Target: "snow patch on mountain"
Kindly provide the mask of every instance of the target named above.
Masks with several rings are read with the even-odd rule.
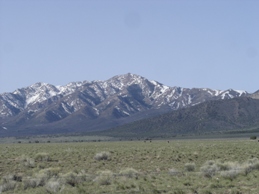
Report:
[[[243,95],[243,94],[247,94],[247,92],[243,90],[235,90],[238,94],[239,92],[239,97]]]
[[[160,94],[161,93],[163,93],[169,89],[170,87],[163,85],[161,88]]]
[[[87,106],[97,115],[101,115],[103,111],[107,110],[115,104],[118,106],[114,107],[123,115],[131,115],[137,112],[150,109],[157,109],[163,107],[171,107],[172,110],[176,110],[188,106],[192,106],[208,100],[227,99],[236,97],[245,96],[247,92],[240,90],[227,90],[223,91],[219,90],[214,90],[206,88],[195,88],[191,89],[178,87],[172,87],[166,86],[156,81],[150,81],[143,77],[128,73],[129,74],[115,76],[105,81],[94,81],[90,82],[86,81],[80,82],[72,82],[62,86],[56,86],[49,84],[40,82],[32,85],[26,88],[17,89],[12,93],[7,93],[0,95],[0,117],[8,117],[27,112],[31,115],[37,112],[43,111],[47,108],[51,106],[53,110],[52,113],[57,115],[61,119],[65,115],[72,114]],[[61,114],[59,113],[61,108],[65,111]],[[55,107],[59,108],[57,112]]]

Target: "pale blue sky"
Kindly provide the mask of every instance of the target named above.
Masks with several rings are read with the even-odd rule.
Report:
[[[0,0],[0,93],[11,92],[18,88],[25,87],[37,82],[44,82],[56,85],[64,85],[72,81],[95,80],[105,80],[115,75],[124,74],[129,72],[143,76],[149,79],[158,81],[169,86],[192,87],[205,87],[215,89],[238,89],[253,92],[259,89],[259,0],[253,0],[138,0],[53,0]]]

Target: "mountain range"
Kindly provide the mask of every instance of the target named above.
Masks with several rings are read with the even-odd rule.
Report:
[[[72,82],[64,86],[56,86],[44,83],[37,83],[25,88],[18,89],[11,93],[6,93],[0,94],[0,136],[10,136],[65,133],[73,133],[105,130],[143,119],[157,116],[172,111],[193,108],[200,104],[212,101],[218,101],[246,97],[259,99],[259,91],[251,94],[245,91],[229,89],[230,90],[215,90],[207,88],[194,88],[170,87],[156,81],[149,80],[139,75],[128,73],[129,74],[115,76],[105,81],[92,81]]]
[[[208,134],[218,134],[241,133],[259,133],[259,100],[248,97],[240,97],[231,99],[210,101],[204,102],[194,106],[173,111],[157,116],[136,121],[107,130],[93,133],[96,135],[119,137],[136,137],[140,138],[151,137],[174,137],[178,135],[194,135],[196,136]]]

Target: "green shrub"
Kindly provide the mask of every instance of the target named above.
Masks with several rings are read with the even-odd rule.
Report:
[[[12,174],[8,174],[10,175],[3,176],[2,179],[2,185],[0,185],[0,193],[11,190],[14,190],[16,186],[16,175]]]
[[[35,160],[31,158],[27,158],[24,160],[24,164],[23,162],[24,166],[25,166],[29,168],[34,168],[35,166]]]
[[[235,188],[232,190],[231,189],[231,194],[244,194],[242,192]]]
[[[48,153],[38,153],[37,155],[36,153],[35,160],[38,161],[51,161],[51,159]]]
[[[61,176],[62,179],[65,184],[68,184],[74,187],[75,186],[87,181],[87,182],[92,181],[92,175],[91,177],[88,173],[87,175],[84,170],[83,170],[78,173],[74,172],[70,172],[66,174],[62,175]]]
[[[59,180],[55,180],[56,179],[52,180],[49,180],[46,185],[45,188],[48,193],[55,193],[59,192],[62,188],[63,185],[62,184]]]
[[[175,176],[177,176],[181,174],[181,172],[176,169],[172,168],[170,169],[168,170],[170,171],[168,171],[170,175]]]
[[[252,140],[256,140],[257,138],[257,136],[251,136],[250,139]]]
[[[22,155],[22,156],[18,158],[18,162],[19,160],[21,164],[26,167],[30,168],[34,168],[35,166],[35,160],[32,158],[27,157],[24,155]]]
[[[56,177],[58,176],[61,170],[62,169],[58,167],[52,168],[53,167],[49,168],[48,168],[40,170],[38,175],[42,175],[40,174],[45,175],[49,178],[52,178],[53,176]]]
[[[216,164],[219,168],[220,171],[226,171],[231,169],[234,164],[235,163],[229,162],[217,162]]]
[[[41,186],[41,179],[39,178],[28,177],[24,179],[23,180],[23,188],[26,189],[31,188],[35,188],[39,186]]]
[[[189,171],[194,171],[196,166],[195,167],[195,163],[186,163],[184,167],[185,167],[185,170],[191,172]]]
[[[94,158],[95,159],[99,161],[102,160],[106,160],[110,159],[110,154],[111,153],[105,151],[98,153],[97,153]]]
[[[7,183],[8,181],[13,180],[15,179],[15,175],[13,174],[9,174],[7,175],[2,177],[2,181],[3,183]]]
[[[184,193],[186,192],[181,189],[175,189],[175,191],[173,191],[173,194],[186,194]],[[159,191],[158,193],[160,193]]]
[[[216,164],[216,161],[212,160],[209,160],[205,162],[205,165],[211,165]]]
[[[200,168],[200,170],[205,177],[210,178],[214,176],[220,169],[215,163],[208,162]]]
[[[49,168],[41,170],[36,174],[32,177],[28,177],[23,179],[23,185],[24,189],[33,188],[35,188],[41,186],[45,186],[49,181],[51,178],[52,180],[55,179],[55,180],[60,177],[59,176],[60,168]]]
[[[221,171],[220,174],[222,177],[232,180],[238,176],[241,172],[241,169],[239,168],[232,168],[232,169],[225,171]]]
[[[255,165],[259,163],[259,159],[257,158],[251,158],[253,159],[249,159],[247,162],[248,164]]]
[[[102,171],[97,174],[99,174],[94,180],[94,182],[96,182],[101,185],[110,185],[112,182],[114,178],[114,176],[112,172],[108,170],[104,170],[106,171]]]
[[[14,190],[16,186],[16,181],[10,180],[8,180],[8,181],[4,183],[1,185],[0,186],[0,193],[7,191]]]
[[[130,178],[134,178],[138,177],[139,173],[138,171],[132,168],[126,168],[122,170],[118,173],[122,176],[124,176]]]
[[[245,174],[246,175],[254,170],[259,170],[259,160],[256,158],[252,158],[254,159],[250,159],[245,163],[244,163],[242,167]]]

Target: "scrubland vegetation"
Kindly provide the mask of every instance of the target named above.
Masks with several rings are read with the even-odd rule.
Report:
[[[34,194],[49,193],[140,193],[160,193],[185,194],[198,193],[204,194],[215,193],[237,194],[244,193],[259,193],[259,184],[258,180],[259,176],[259,143],[255,140],[248,140],[175,140],[167,141],[163,140],[155,141],[88,142],[74,143],[40,143],[0,144],[0,193]]]

